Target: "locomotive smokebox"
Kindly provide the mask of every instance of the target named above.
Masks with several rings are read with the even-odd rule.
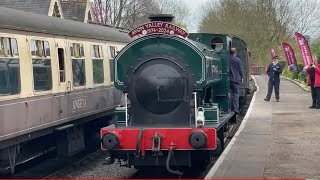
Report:
[[[149,18],[151,22],[155,21],[159,21],[171,23],[175,17],[171,14],[151,14],[153,15],[149,15],[148,19]]]

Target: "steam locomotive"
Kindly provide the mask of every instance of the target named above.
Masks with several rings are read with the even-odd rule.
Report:
[[[196,33],[189,34],[181,28],[176,26],[171,23],[174,17],[170,15],[162,14],[149,16],[151,22],[142,25],[129,32],[130,37],[138,37],[121,50],[115,59],[115,87],[124,93],[125,106],[116,108],[116,120],[114,125],[101,129],[101,149],[107,152],[106,164],[112,164],[117,160],[124,163],[128,167],[133,166],[138,169],[148,167],[165,167],[172,174],[183,175],[181,169],[193,167],[207,166],[214,156],[222,152],[224,145],[225,133],[230,124],[236,123],[236,114],[230,110],[229,55],[229,49],[233,47],[237,48],[245,74],[244,82],[241,86],[243,91],[241,98],[246,98],[246,93],[249,89],[249,74],[248,65],[250,53],[244,41],[239,38],[233,36],[222,34]]]

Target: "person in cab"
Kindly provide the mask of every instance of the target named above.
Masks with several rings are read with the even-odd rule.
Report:
[[[268,85],[268,92],[266,98],[263,100],[268,101],[270,101],[273,89],[274,87],[276,101],[279,102],[280,96],[280,76],[282,72],[282,68],[280,64],[278,62],[278,56],[275,56],[272,63],[270,63],[268,67],[266,72],[269,78]]]

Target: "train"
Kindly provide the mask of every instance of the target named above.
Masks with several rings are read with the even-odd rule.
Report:
[[[244,40],[236,36],[225,34],[201,33],[190,33],[172,23],[174,16],[169,14],[155,14],[149,16],[150,22],[134,28],[128,33],[130,37],[135,39],[123,48],[115,58],[114,82],[117,89],[123,92],[125,100],[125,105],[116,108],[116,119],[114,124],[105,127],[100,130],[101,148],[105,153],[105,164],[113,164],[118,161],[122,167],[133,167],[137,169],[143,169],[151,167],[164,168],[169,172],[180,176],[191,168],[204,168],[209,165],[213,158],[220,154],[225,147],[225,141],[230,125],[238,123],[237,116],[231,109],[230,100],[230,82],[229,63],[230,49],[233,47],[237,48],[238,56],[241,60],[244,74],[244,81],[241,87],[240,99],[246,99],[246,95],[250,92],[250,69],[251,53]],[[241,103],[242,108],[245,103]]]
[[[0,141],[0,171],[4,173],[10,172],[14,174],[16,166],[54,150],[59,158],[69,157],[85,149],[91,138],[96,139],[99,149],[99,129],[113,122],[115,109],[120,105],[124,105],[123,93],[115,88],[113,78],[113,65],[116,54],[133,39],[128,36],[126,29],[90,24],[36,14],[0,7]],[[93,137],[86,137],[89,131],[94,133]]]

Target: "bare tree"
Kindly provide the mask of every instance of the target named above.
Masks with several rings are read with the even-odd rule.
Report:
[[[186,28],[186,23],[189,17],[190,17],[189,10],[190,10],[185,1],[181,0],[153,0],[156,5],[157,8],[156,13],[158,13],[171,14],[175,16],[174,23],[175,23],[181,26],[185,26]]]
[[[92,4],[92,9],[94,18],[97,23],[102,24],[111,25],[120,27],[131,28],[146,22],[149,21],[147,17],[153,13],[169,13],[175,15],[175,22],[179,24],[184,24],[187,17],[188,12],[187,5],[181,0],[120,0],[94,0]]]
[[[119,27],[132,28],[139,23],[146,20],[147,14],[149,14],[153,11],[155,11],[156,7],[154,2],[149,0],[94,0],[91,6],[92,8],[94,18],[97,23],[107,25],[111,25]]]
[[[319,29],[320,25],[320,2],[317,0],[302,0],[304,1],[299,1],[295,3],[291,1],[291,12],[292,16],[290,24],[291,32],[298,31],[302,33],[302,34],[306,34],[313,35]]]

